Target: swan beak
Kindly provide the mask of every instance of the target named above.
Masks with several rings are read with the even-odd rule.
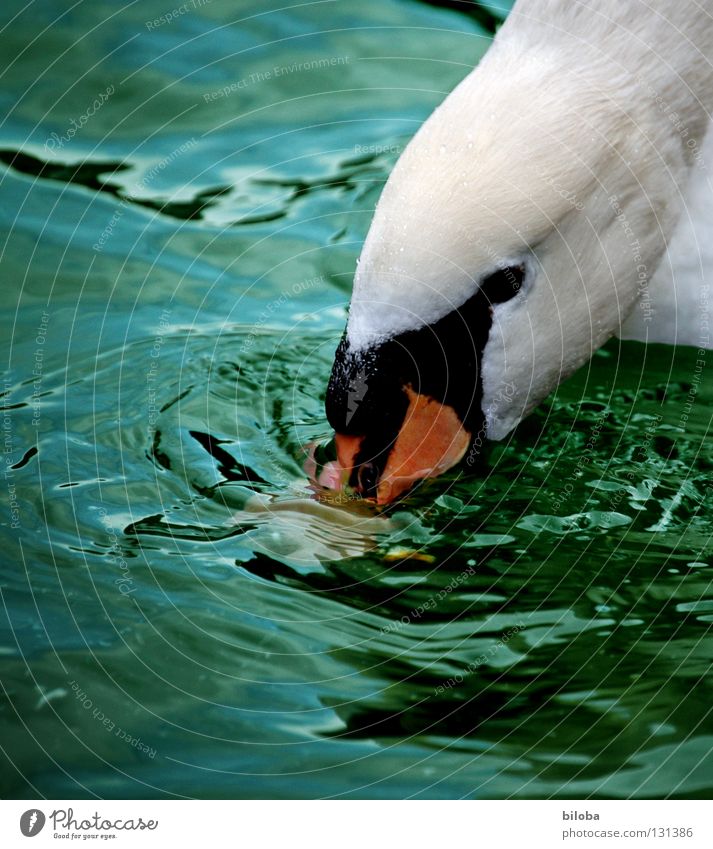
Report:
[[[366,497],[372,498],[380,505],[388,504],[411,488],[417,481],[439,475],[456,465],[465,455],[471,440],[471,435],[464,427],[453,408],[416,392],[409,385],[404,391],[408,399],[408,404],[403,422],[394,441],[380,459],[364,459],[360,458],[364,437],[340,434],[335,435],[338,461],[352,487]]]

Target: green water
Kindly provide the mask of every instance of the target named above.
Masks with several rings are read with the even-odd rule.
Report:
[[[381,187],[406,140],[488,47],[493,20],[405,0],[297,4],[275,12],[214,0],[161,23],[171,5],[152,2],[3,5],[0,37],[2,289],[5,371],[0,745],[0,793],[6,797],[699,797],[713,793],[711,520],[710,363],[697,364],[697,351],[612,343],[467,476],[457,471],[429,484],[385,514],[355,503],[317,504],[302,469],[305,444],[328,436],[321,399],[345,315],[355,261]]]

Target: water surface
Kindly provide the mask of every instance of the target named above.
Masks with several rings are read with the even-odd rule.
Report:
[[[11,3],[3,8],[0,42],[6,62],[0,81],[0,211],[5,351],[2,618],[1,793],[6,797],[698,797],[713,793],[711,520],[711,384],[695,350],[612,342],[468,476],[459,470],[427,485],[388,511],[314,501],[303,470],[305,445],[328,434],[321,401],[348,301],[354,265],[381,187],[403,146],[432,109],[486,51],[500,4],[473,15],[407,0],[289,4],[276,11],[211,0],[166,22],[167,4]]]

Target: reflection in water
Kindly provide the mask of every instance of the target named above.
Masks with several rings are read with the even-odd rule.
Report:
[[[232,519],[237,526],[245,524],[264,529],[264,533],[252,537],[263,554],[286,557],[294,564],[305,566],[319,566],[323,563],[363,555],[375,548],[379,538],[387,539],[393,528],[388,518],[378,518],[368,514],[356,515],[342,507],[337,507],[308,498],[276,499],[255,496],[248,499],[243,509],[234,513]]]

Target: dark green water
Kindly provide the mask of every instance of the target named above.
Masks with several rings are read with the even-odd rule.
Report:
[[[467,477],[458,471],[427,485],[389,512],[313,502],[302,469],[304,444],[327,435],[321,398],[344,319],[354,264],[381,186],[406,140],[488,47],[491,19],[406,1],[320,2],[264,13],[249,4],[212,0],[161,23],[172,4],[145,1],[126,4],[45,2],[2,6],[2,49],[0,159],[5,384],[2,549],[2,676],[0,793],[5,796],[102,797],[699,797],[713,793],[711,481],[709,357],[697,365],[696,351],[612,343]]]

